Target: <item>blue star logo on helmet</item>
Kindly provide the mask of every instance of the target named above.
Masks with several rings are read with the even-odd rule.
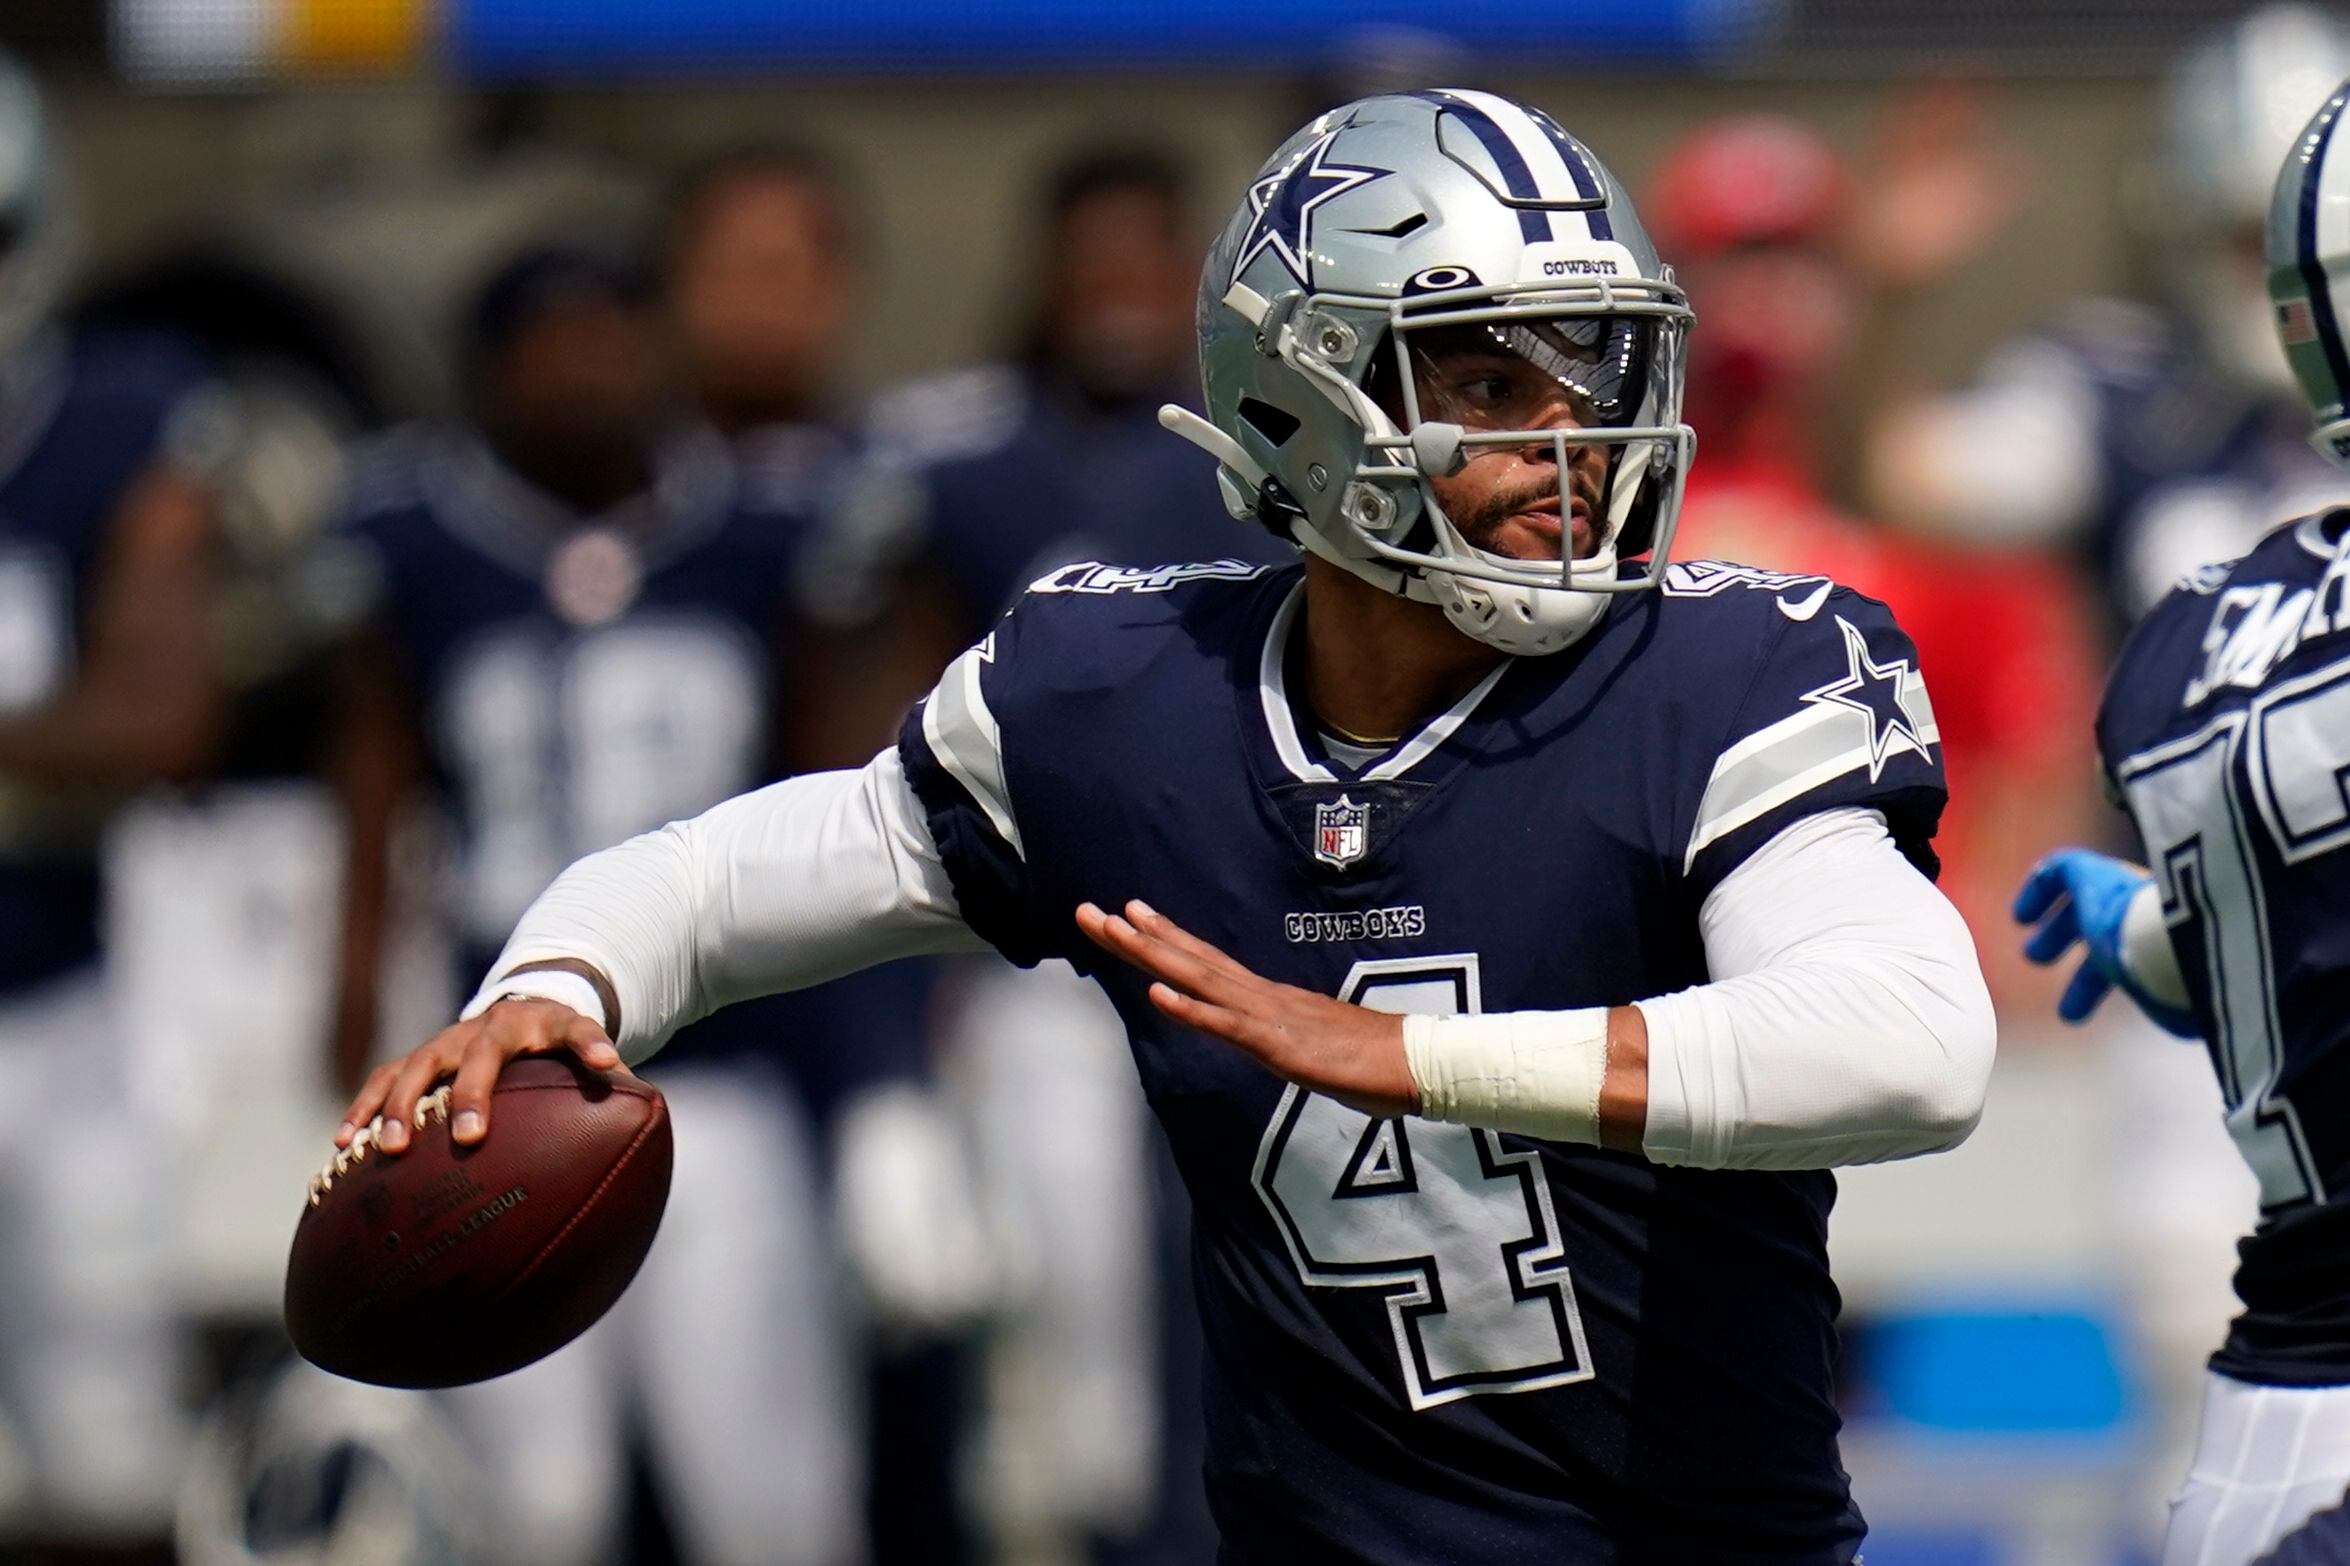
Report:
[[[1302,286],[1312,288],[1311,229],[1315,211],[1329,200],[1393,172],[1389,170],[1329,162],[1330,149],[1346,125],[1342,124],[1325,133],[1282,169],[1255,182],[1248,193],[1253,219],[1232,271],[1236,281],[1263,251],[1273,251]]]

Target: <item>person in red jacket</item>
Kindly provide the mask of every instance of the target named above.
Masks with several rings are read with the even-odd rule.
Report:
[[[1946,890],[1978,928],[1996,928],[2011,887],[2046,840],[2046,825],[2086,812],[2090,760],[2081,740],[2095,691],[2093,639],[2081,588],[2061,558],[2036,548],[1926,540],[1851,514],[1830,497],[1824,470],[1867,311],[1940,273],[1996,221],[1996,212],[1958,202],[1973,232],[1921,233],[1901,192],[1930,180],[1942,188],[1962,151],[1963,113],[1938,103],[1945,140],[1895,147],[1864,211],[1852,169],[1821,137],[1790,119],[1745,115],[1703,125],[1668,152],[1646,198],[1660,250],[1676,267],[1706,328],[1693,336],[1688,409],[1704,457],[1693,467],[1675,552],[1837,579],[1889,604],[1913,635],[1932,680],[1953,795],[1942,832]],[[2010,1001],[2036,996],[2045,979],[1995,942],[1984,954],[1995,995]]]

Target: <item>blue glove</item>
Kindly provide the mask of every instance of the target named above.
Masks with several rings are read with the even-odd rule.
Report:
[[[2058,1014],[2069,1023],[2085,1022],[2111,988],[2120,987],[2152,1021],[2180,1038],[2197,1039],[2202,1029],[2190,1010],[2153,998],[2127,966],[2123,950],[2123,926],[2133,899],[2152,882],[2149,875],[2133,866],[2087,849],[2070,848],[2054,851],[2033,868],[2016,900],[2012,914],[2020,924],[2040,923],[2023,950],[2031,962],[2047,966],[2060,960],[2078,941],[2084,948],[2084,959],[2059,1000]]]

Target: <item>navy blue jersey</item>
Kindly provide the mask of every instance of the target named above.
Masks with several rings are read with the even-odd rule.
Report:
[[[683,436],[665,448],[653,491],[598,518],[576,517],[510,473],[474,438],[407,432],[393,437],[362,463],[350,532],[365,545],[379,583],[378,621],[424,714],[427,748],[459,830],[456,920],[468,984],[484,972],[529,902],[574,859],[771,781],[775,775],[776,675],[788,650],[788,597],[807,522],[841,458],[837,442],[766,440],[756,462],[741,462],[712,434]],[[919,994],[895,971],[851,986],[874,1003],[842,1015],[842,989],[734,1007],[680,1033],[664,1064],[735,1047],[765,1051],[802,1032],[851,1026],[861,1008],[875,1037],[853,1052],[861,1063],[918,1043]],[[792,1050],[795,1061],[819,1066],[851,1051]]]
[[[119,336],[68,343],[58,337],[39,342],[0,370],[0,713],[25,713],[61,696],[73,680],[99,561],[129,490],[162,460],[208,374],[203,362],[169,338]],[[97,951],[98,879],[94,848],[87,831],[42,827],[43,808],[11,811],[0,801],[0,996],[90,961]]]
[[[1101,407],[1053,376],[1006,365],[961,371],[917,383],[885,398],[872,415],[877,457],[867,483],[855,489],[842,526],[863,537],[849,547],[866,571],[918,559],[926,576],[943,584],[974,635],[1008,605],[1026,584],[1055,566],[1082,560],[1140,566],[1218,556],[1254,563],[1287,563],[1297,551],[1254,522],[1235,522],[1219,501],[1212,460],[1156,423],[1157,398]]]
[[[2241,1247],[2236,1286],[2245,1307],[2213,1365],[2238,1379],[2275,1384],[2350,1384],[2350,853],[2350,806],[2342,788],[2350,747],[2350,511],[2331,511],[2280,527],[2240,560],[2200,571],[2179,585],[2140,623],[2116,666],[2097,722],[2101,758],[2142,838],[2196,1013],[2206,1033],[2236,1143],[2261,1183],[2263,1220]]]
[[[2254,1566],[2350,1566],[2350,1504],[2317,1513],[2288,1535],[2256,1562]]]
[[[2076,437],[2091,466],[2077,540],[2105,596],[2117,636],[2151,606],[2181,573],[2206,562],[2235,558],[2274,525],[2331,493],[2336,475],[2307,445],[2307,409],[2289,392],[2255,390],[2211,362],[2188,323],[2172,315],[2112,299],[2077,303],[2047,330],[1995,355],[1989,374],[1993,384],[2036,388],[2035,415],[2079,421]]]
[[[1233,1561],[1849,1562],[1863,1530],[1838,1459],[1831,1386],[1837,1301],[1823,1245],[1835,1185],[1829,1173],[1710,1172],[1421,1120],[1376,1120],[1279,1081],[1238,1051],[1175,1026],[1146,1000],[1147,981],[1082,940],[1072,910],[1140,897],[1266,976],[1383,1009],[1445,1012],[1622,1005],[1706,980],[1698,908],[1723,875],[1797,817],[1831,807],[1875,807],[1922,867],[1944,799],[1937,733],[1911,645],[1883,606],[1827,582],[1700,563],[1675,566],[1662,591],[1617,600],[1597,630],[1558,656],[1510,661],[1420,733],[1356,772],[1333,758],[1290,693],[1287,637],[1303,592],[1296,568],[1066,568],[1039,582],[906,723],[900,747],[969,924],[1018,962],[1064,956],[1099,980],[1125,1019],[1142,1078],[1193,1199],[1195,1281],[1209,1345],[1209,1489]]]

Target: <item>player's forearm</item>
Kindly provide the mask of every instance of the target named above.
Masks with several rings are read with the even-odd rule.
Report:
[[[731,800],[702,815],[589,856],[565,871],[527,911],[468,1013],[507,993],[539,994],[582,1007],[580,966],[607,982],[618,1014],[615,1041],[632,1062],[651,1055],[678,1027],[734,1000],[812,985],[896,957],[980,947],[961,920],[893,751],[859,771],[810,774]]]
[[[2148,996],[2162,1005],[2183,1012],[2192,1002],[2162,910],[2160,892],[2151,881],[2132,896],[2121,926],[2120,957],[2129,979]]]
[[[1643,1151],[1656,1162],[1714,1168],[1817,1168],[1882,1161],[1947,1150],[1969,1135],[1981,1111],[1996,1036],[1987,997],[1976,1003],[1963,992],[1981,985],[1954,972],[1928,977],[1935,959],[1910,951],[1871,961],[1836,958],[1794,963],[1641,1003],[1650,1033],[1650,1097]]]
[[[0,718],[0,774],[35,784],[56,787],[135,788],[155,781],[195,775],[208,763],[218,732],[218,704],[208,685],[177,684],[160,687],[88,682],[54,704],[22,716]]]
[[[78,678],[40,709],[0,718],[0,772],[17,780],[58,787],[134,788],[160,780],[195,776],[211,763],[224,711],[212,652],[211,506],[202,488],[174,470],[161,466],[135,485],[116,518],[95,580]]]
[[[1422,1116],[1542,1138],[1636,1152],[1641,1149],[1647,1116],[1648,1049],[1646,1020],[1638,1007],[1622,1006],[1555,1012],[1526,1011],[1479,1015],[1403,1017],[1400,1026],[1400,1046],[1415,1108]]]
[[[1901,858],[1875,815],[1855,810],[1799,823],[1729,876],[1706,903],[1705,934],[1716,981],[1629,1007],[1403,1019],[1400,1037],[1423,1115],[1548,1139],[1642,1151],[1656,1162],[1710,1167],[1803,1168],[1869,1162],[1939,1150],[1962,1140],[1979,1116],[1994,1040],[1991,1008],[1969,936],[1955,909]]]

